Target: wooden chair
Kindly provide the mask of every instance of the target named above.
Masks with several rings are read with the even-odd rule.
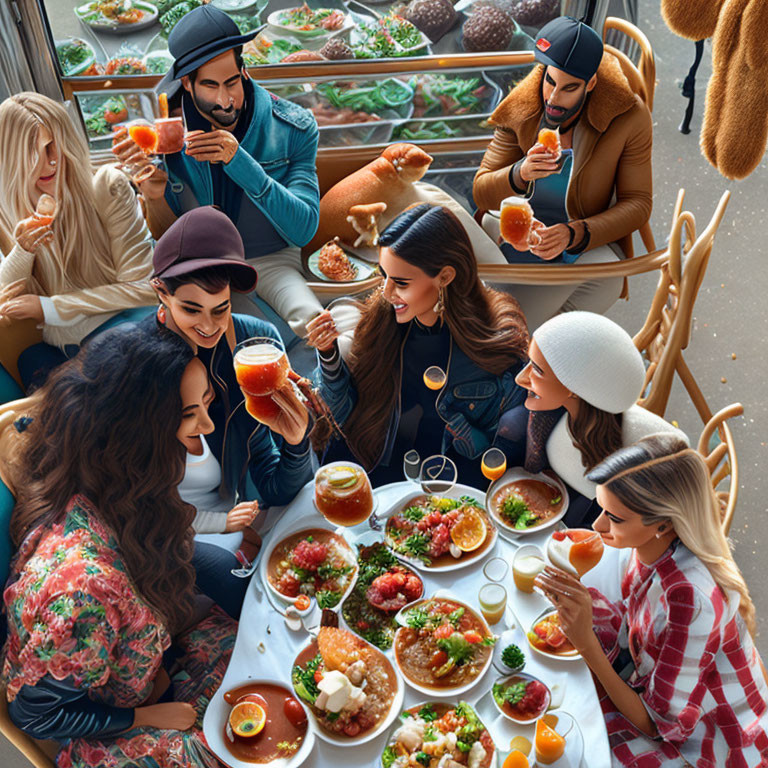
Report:
[[[682,210],[685,192],[680,190],[673,214],[673,222],[668,248],[668,258],[662,266],[658,284],[648,315],[642,328],[634,337],[635,344],[648,362],[644,392],[639,404],[660,416],[664,415],[670,395],[675,372],[679,375],[703,422],[708,422],[712,415],[701,391],[683,357],[683,352],[690,342],[693,308],[707,268],[715,235],[724,215],[730,196],[729,191],[723,194],[712,218],[703,232],[697,238],[695,219],[690,212]]]
[[[25,734],[14,725],[10,719],[8,712],[5,690],[0,688],[0,734],[12,744],[26,759],[34,768],[54,768],[54,762],[53,758],[58,750],[54,742],[39,742]]]
[[[739,470],[733,435],[727,421],[744,413],[742,404],[735,403],[720,410],[707,421],[699,439],[697,450],[703,457],[709,470],[714,490],[721,508],[723,530],[727,536],[731,526],[739,492]],[[716,433],[720,441],[711,449],[711,442]],[[725,480],[729,480],[727,489],[720,489]]]

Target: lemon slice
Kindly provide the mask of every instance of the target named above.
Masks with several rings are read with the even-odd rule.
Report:
[[[461,551],[468,552],[473,551],[480,547],[486,539],[487,533],[487,525],[485,520],[481,513],[473,508],[470,507],[465,509],[461,516],[451,530],[450,535],[453,542]]]
[[[337,467],[330,471],[328,475],[328,482],[333,488],[340,489],[350,488],[357,483],[357,473],[352,467]]]
[[[229,722],[234,734],[241,737],[252,737],[260,733],[264,728],[266,721],[266,712],[264,708],[256,703],[248,701],[236,703],[230,713]]]

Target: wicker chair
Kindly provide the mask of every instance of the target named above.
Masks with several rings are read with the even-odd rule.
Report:
[[[682,210],[684,191],[680,190],[673,215],[673,223],[668,248],[668,258],[662,266],[656,292],[644,325],[634,338],[635,344],[648,361],[644,394],[638,404],[660,416],[664,415],[670,395],[675,372],[679,375],[703,422],[708,422],[712,415],[701,391],[683,357],[683,353],[690,341],[694,305],[706,271],[715,235],[724,215],[730,196],[728,192],[723,194],[712,218],[700,236],[696,235],[695,219],[691,213]]]

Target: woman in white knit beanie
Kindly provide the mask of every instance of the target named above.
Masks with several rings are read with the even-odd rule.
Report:
[[[601,315],[587,312],[567,312],[550,319],[534,332],[529,349],[529,364],[517,375],[516,382],[529,391],[524,405],[528,412],[526,466],[531,471],[539,471],[548,466],[587,501],[572,503],[565,521],[571,526],[588,524],[597,514],[594,503],[596,486],[585,475],[611,453],[644,437],[661,432],[675,432],[688,442],[683,434],[661,418],[637,405],[644,384],[645,372],[643,361],[630,336],[616,323]]]

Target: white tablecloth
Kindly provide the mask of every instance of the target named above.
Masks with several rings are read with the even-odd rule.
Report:
[[[289,632],[283,619],[271,605],[257,568],[245,599],[235,648],[221,688],[210,703],[204,726],[210,744],[213,727],[221,722],[222,710],[229,707],[223,702],[222,693],[251,679],[269,678],[282,680],[290,689],[290,673],[295,656],[309,642],[306,632]],[[535,654],[525,645],[520,645],[527,657],[526,670],[550,683],[565,681],[565,692],[562,708],[576,717],[584,738],[585,756],[581,765],[585,768],[610,768],[610,755],[607,735],[593,682],[586,664],[582,660],[564,661],[545,659]],[[307,768],[378,767],[387,736],[385,732],[369,743],[355,748],[345,748],[329,745],[318,738],[311,754],[303,765]],[[486,580],[480,565],[438,575],[421,573],[428,596],[442,589],[477,608],[477,590]],[[521,594],[514,586],[510,569],[504,583],[509,594],[507,622],[512,621],[525,631],[548,604],[541,596]],[[286,509],[267,536],[262,551],[289,526],[305,516],[310,526],[319,517],[312,502],[313,486],[310,482]],[[419,491],[418,487],[407,483],[398,483],[377,489],[378,509],[381,513],[406,495]],[[499,673],[492,666],[478,684],[461,698],[475,704],[487,692]],[[618,565],[611,556],[603,558],[598,579],[615,584]],[[510,562],[516,546],[500,537],[488,556],[501,555]],[[405,708],[422,701],[426,697],[406,686]],[[547,533],[526,536],[523,542],[541,545],[546,542]],[[508,752],[508,743],[496,743],[502,756]],[[491,628],[499,635],[506,627],[501,622]],[[494,729],[486,716],[486,725],[494,736]],[[474,496],[482,501],[485,495],[478,491]],[[222,761],[228,761],[228,754],[219,754]]]

